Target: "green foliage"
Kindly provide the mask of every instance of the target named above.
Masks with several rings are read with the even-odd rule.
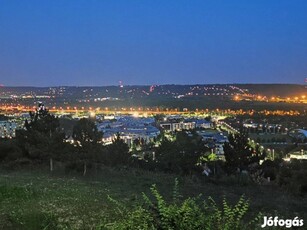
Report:
[[[124,165],[128,165],[130,161],[131,157],[131,155],[129,152],[129,148],[127,144],[121,139],[119,134],[117,134],[116,138],[113,140],[112,144],[107,147],[107,149],[105,159],[105,163],[110,166]]]
[[[199,160],[199,162],[200,164],[209,162],[216,161],[217,159],[217,155],[214,153],[207,153],[203,155],[202,155]]]
[[[89,119],[83,118],[77,122],[73,128],[73,137],[76,143],[76,146],[79,152],[79,156],[78,156],[83,162],[84,166],[83,175],[86,175],[87,169],[87,165],[88,161],[93,160],[94,157],[95,159],[95,152],[97,152],[99,148],[102,137],[102,133],[97,130],[97,127],[94,122]]]
[[[216,211],[216,215],[218,215],[217,221],[218,222],[214,223],[215,221],[213,218],[213,224],[217,224],[217,226],[222,226],[221,230],[222,229],[239,229],[243,228],[244,224],[243,226],[242,220],[244,216],[247,212],[249,207],[249,202],[242,196],[239,200],[237,204],[232,207],[232,206],[228,204],[225,198],[223,200],[223,205],[222,210],[218,210],[215,203],[212,203],[212,208],[213,206]]]
[[[262,154],[258,145],[254,148],[249,144],[249,140],[246,131],[242,130],[240,132],[233,134],[229,135],[229,143],[225,143],[224,148],[224,153],[226,161],[226,170],[229,174],[234,173],[238,168],[241,172],[243,170],[247,170],[249,165],[253,163],[259,163],[260,159],[264,158],[263,154]]]
[[[152,216],[150,214],[147,210],[140,206],[136,207],[134,211],[129,213],[129,209],[128,209],[122,204],[109,196],[108,195],[108,200],[113,204],[114,204],[116,216],[120,219],[124,221],[118,222],[109,223],[106,219],[104,224],[103,224],[98,228],[103,229],[137,229],[141,230],[150,229],[155,229],[152,224],[153,220]]]
[[[78,146],[85,148],[97,144],[100,140],[101,142],[102,134],[102,133],[97,130],[97,127],[94,122],[89,119],[83,118],[79,120],[73,128],[73,136],[74,140],[78,143]]]
[[[175,140],[171,141],[164,137],[161,143],[156,152],[157,165],[161,170],[166,171],[184,174],[191,174],[191,172],[197,170],[197,164],[200,158],[207,150],[207,149],[202,142],[201,137],[192,132],[189,136],[184,130],[180,132],[176,133]]]
[[[193,198],[188,198],[182,201],[179,200],[180,196],[178,194],[178,182],[176,179],[173,194],[173,199],[171,202],[167,202],[157,189],[157,188],[154,184],[151,188],[151,195],[153,199],[144,194],[143,195],[144,204],[136,206],[131,212],[121,204],[111,198],[111,201],[119,208],[117,208],[120,218],[112,223],[106,223],[102,224],[101,229],[142,229],[146,230],[153,229],[170,230],[183,229],[181,230],[199,229],[232,230],[247,229],[251,227],[253,223],[246,224],[243,220],[249,208],[249,202],[242,196],[234,206],[229,205],[224,197],[222,207],[218,207],[215,201],[210,197],[205,202],[200,202],[200,196]]]
[[[65,143],[64,144],[65,135],[60,129],[59,118],[49,113],[49,112],[41,103],[35,112],[30,112],[30,120],[25,120],[25,129],[17,130],[16,133],[16,138],[17,144],[22,151],[25,157],[35,160],[44,160],[47,158],[55,158],[59,156],[62,151],[64,147]]]
[[[71,132],[74,143],[73,145],[65,141],[66,137],[61,127],[59,118],[53,115],[41,104],[35,111],[30,113],[30,119],[25,121],[24,128],[16,131],[16,139],[10,140],[1,140],[0,145],[0,161],[7,161],[6,168],[18,167],[21,159],[23,162],[32,164],[37,163],[49,163],[50,171],[53,171],[54,162],[57,161],[67,164],[67,170],[77,169],[82,164],[84,176],[86,174],[88,167],[91,167],[91,163],[95,164],[100,163],[111,166],[122,165],[129,165],[131,156],[127,144],[118,136],[109,147],[104,147],[102,143],[102,132],[99,132],[96,125],[92,120],[84,118],[70,124]]]

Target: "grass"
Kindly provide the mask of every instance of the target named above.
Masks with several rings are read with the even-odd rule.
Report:
[[[129,208],[142,201],[142,192],[150,195],[150,185],[155,184],[163,196],[170,198],[175,179],[175,175],[128,169],[118,169],[104,168],[99,171],[85,177],[78,176],[80,174],[66,175],[59,172],[51,174],[46,170],[37,170],[1,171],[0,176],[0,229],[95,229],[102,221],[106,222],[108,217],[113,214],[114,204],[108,200],[108,195],[124,204]],[[306,219],[305,209],[307,205],[306,198],[292,196],[283,192],[272,186],[245,185],[247,186],[234,185],[232,181],[218,185],[206,182],[195,181],[188,177],[181,177],[179,181],[179,189],[184,198],[202,193],[206,199],[210,195],[220,204],[224,196],[231,203],[237,202],[243,193],[251,202],[251,215],[255,215],[260,212],[273,214],[277,211],[280,217],[292,218],[296,216]]]

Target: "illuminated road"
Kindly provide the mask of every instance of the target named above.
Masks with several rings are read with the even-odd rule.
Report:
[[[192,111],[187,110],[181,111],[177,109],[168,109],[162,110],[158,108],[152,109],[154,108],[131,108],[127,109],[125,108],[121,109],[95,108],[90,107],[88,108],[83,107],[79,108],[75,107],[54,107],[48,108],[47,106],[48,109],[51,113],[62,114],[68,113],[69,114],[95,113],[96,114],[129,114],[134,115],[138,113],[139,114],[162,114],[160,113],[167,114],[185,114],[193,112],[196,113],[208,113],[208,110]],[[31,107],[27,106],[0,106],[0,110],[4,113],[27,113],[30,111],[34,111],[36,108],[36,106]]]

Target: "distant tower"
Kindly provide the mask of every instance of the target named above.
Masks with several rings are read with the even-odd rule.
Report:
[[[119,87],[122,88],[123,88],[123,83],[120,79],[119,83]]]
[[[153,92],[154,91],[155,85],[151,85],[150,88],[150,92]]]

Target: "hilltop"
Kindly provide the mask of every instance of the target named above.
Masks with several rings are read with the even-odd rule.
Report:
[[[202,85],[199,84],[195,85],[163,85],[129,86],[92,86],[86,87],[70,86],[48,87],[0,87],[0,105],[20,105],[32,106],[38,101],[43,101],[46,106],[58,108],[76,107],[78,108],[83,107],[87,109],[90,107],[111,108],[118,110],[134,108],[161,108],[162,110],[168,108],[176,108],[180,110],[187,108],[192,110],[199,109],[243,109],[301,109],[306,107],[306,104],[299,104],[301,98],[304,94],[307,101],[307,89],[305,85],[287,84],[218,84]],[[241,101],[233,101],[237,96]],[[270,101],[272,98],[279,98],[275,101]],[[287,97],[291,97],[291,101],[287,101]],[[265,102],[270,102],[270,106]]]
[[[195,96],[200,96],[206,94],[220,94],[216,96],[230,96],[234,94],[239,94],[246,93],[269,96],[277,96],[284,97],[307,93],[307,88],[305,85],[293,84],[206,84],[184,85],[169,84],[167,85],[138,85],[116,86],[68,86],[46,87],[32,87],[28,86],[24,87],[20,86],[16,87],[0,87],[0,97],[13,95],[17,96],[36,96],[40,95],[52,96],[52,95],[70,98],[71,97],[83,97],[89,93],[98,96],[123,97],[129,97],[138,96],[142,97],[151,96],[176,96],[180,95]]]

